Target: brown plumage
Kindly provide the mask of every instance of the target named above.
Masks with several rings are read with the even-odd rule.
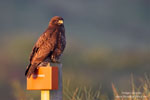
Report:
[[[45,60],[49,58],[51,62],[56,63],[59,61],[61,55],[64,50],[66,44],[65,35],[65,30],[63,22],[63,18],[58,16],[56,16],[52,18],[49,24],[47,29],[46,30],[39,38],[34,46],[32,50],[32,52],[30,56],[30,62],[28,66],[27,67],[25,74],[25,76],[30,77],[33,72],[34,74],[34,72],[37,68],[39,64],[40,64]]]

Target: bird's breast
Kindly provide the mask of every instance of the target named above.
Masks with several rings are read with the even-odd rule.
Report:
[[[57,43],[58,31],[57,30],[55,31],[50,34],[49,35],[47,39],[47,42],[44,44],[47,45],[49,47],[53,48],[53,46],[54,48]]]

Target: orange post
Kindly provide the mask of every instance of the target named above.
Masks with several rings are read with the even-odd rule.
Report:
[[[38,67],[38,68],[34,74],[33,75],[32,74],[30,78],[27,78],[27,90],[57,90],[58,88],[58,67]]]

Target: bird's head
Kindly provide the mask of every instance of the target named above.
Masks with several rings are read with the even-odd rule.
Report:
[[[64,24],[64,21],[62,17],[58,16],[54,16],[51,20],[49,24],[51,27],[51,25],[54,26],[60,26]]]

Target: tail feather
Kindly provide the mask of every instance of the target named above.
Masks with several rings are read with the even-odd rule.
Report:
[[[28,75],[30,67],[31,67],[31,65],[30,63],[27,67],[27,68],[25,72],[25,76],[29,77],[28,76],[30,75]]]
[[[27,68],[25,74],[26,77],[30,78],[31,74],[32,75],[39,64],[32,64],[34,65],[30,64],[27,66]]]

